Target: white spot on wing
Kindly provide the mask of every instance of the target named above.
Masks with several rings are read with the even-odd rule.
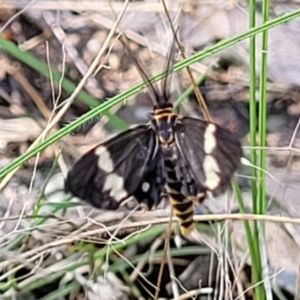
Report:
[[[146,193],[147,192],[149,191],[150,185],[148,182],[144,182],[142,185],[142,191]]]
[[[124,188],[124,180],[122,177],[115,173],[112,173],[107,176],[103,187],[103,191],[108,191],[110,192],[110,196],[116,200],[118,202],[127,197],[128,195],[127,191]]]
[[[206,155],[204,160],[203,167],[206,179],[205,181],[205,185],[211,190],[215,189],[220,183],[220,178],[218,174],[220,171],[218,164],[214,157],[210,155]]]
[[[216,136],[215,138],[216,126],[213,124],[208,124],[208,126],[206,128],[204,135],[204,150],[206,154],[211,154],[215,148],[216,146]]]
[[[99,156],[98,161],[98,167],[106,172],[110,173],[111,172],[113,171],[113,162],[110,154],[106,147],[102,146],[100,146],[96,149],[95,153]]]

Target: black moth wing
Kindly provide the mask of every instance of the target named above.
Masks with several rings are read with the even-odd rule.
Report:
[[[140,203],[142,202],[147,205],[149,209],[160,202],[165,180],[162,155],[158,146],[158,142],[155,133],[149,125],[141,125],[128,130],[105,142],[100,144],[81,157],[75,164],[68,174],[66,182],[66,187],[69,192],[75,196],[90,203],[97,208],[114,210],[125,200],[133,195]]]
[[[226,129],[212,123],[207,122],[203,120],[187,117],[178,119],[175,132],[175,136],[180,155],[184,161],[189,176],[194,179],[196,189],[198,194],[205,194],[208,190],[215,196],[225,191],[230,184],[232,178],[239,164],[242,153],[241,143]]]

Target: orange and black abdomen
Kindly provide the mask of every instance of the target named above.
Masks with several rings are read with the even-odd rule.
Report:
[[[194,208],[192,198],[182,194],[182,183],[176,172],[176,167],[178,164],[178,159],[179,153],[176,144],[174,132],[177,120],[177,116],[172,112],[172,107],[170,105],[164,108],[159,108],[154,111],[154,120],[153,118],[154,127],[157,132],[159,141],[164,157],[164,162],[167,178],[167,190],[170,201],[176,215],[179,220],[182,234],[187,234],[194,229],[194,221],[193,223]]]
[[[176,162],[171,159],[165,158],[165,165],[167,176],[167,192],[175,214],[179,220],[180,224],[181,234],[187,234],[192,231],[195,227],[194,226],[193,218],[194,214],[194,206],[191,197],[187,197],[182,194],[182,182],[177,178],[176,171]]]

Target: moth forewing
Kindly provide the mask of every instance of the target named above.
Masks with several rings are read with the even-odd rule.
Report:
[[[177,142],[186,164],[190,170],[197,185],[198,193],[205,193],[209,191],[216,195],[224,191],[229,186],[231,179],[239,164],[240,159],[242,155],[242,149],[240,144],[229,131],[215,124],[198,119],[186,117],[181,119],[181,128],[178,129]]]
[[[149,177],[149,172],[155,176],[155,168],[159,167],[158,158],[158,150],[156,138],[149,125],[140,125],[132,128],[97,146],[81,157],[68,174],[66,184],[67,190],[77,197],[90,203],[98,208],[109,209],[116,209],[125,200],[133,196],[140,202],[145,201],[148,195],[150,203],[157,203],[161,192],[160,188],[149,186],[148,193],[144,192],[142,186],[146,184],[152,185],[153,179]]]

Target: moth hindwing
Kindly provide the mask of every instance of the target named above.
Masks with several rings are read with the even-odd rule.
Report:
[[[229,131],[214,124],[200,119],[179,116],[174,113],[172,105],[169,101],[169,93],[166,89],[166,83],[162,84],[163,90],[159,91],[147,78],[142,68],[138,65],[142,76],[150,88],[154,105],[154,110],[150,117],[149,124],[134,127],[99,145],[81,157],[68,174],[66,182],[67,189],[75,196],[90,203],[97,208],[108,209],[115,209],[125,200],[132,196],[136,198],[139,203],[144,203],[150,208],[160,203],[166,187],[170,201],[179,220],[182,234],[187,234],[194,229],[193,217],[194,213],[193,200],[201,202],[205,199],[207,192],[217,195],[223,192],[229,185],[232,177],[238,166],[242,152],[240,144]],[[167,67],[167,72],[171,60],[169,57]],[[174,44],[170,53],[174,53]],[[134,62],[138,64],[134,57]]]

